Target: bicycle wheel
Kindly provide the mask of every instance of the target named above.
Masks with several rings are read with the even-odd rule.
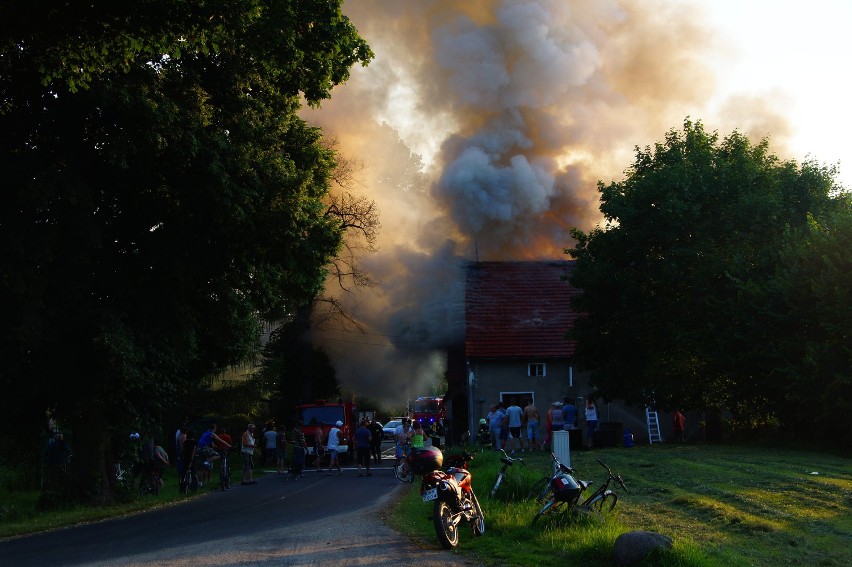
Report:
[[[490,493],[490,497],[494,497],[496,493],[503,481],[505,477],[504,473],[503,472],[499,472],[496,479],[495,483]]]
[[[147,472],[141,475],[139,481],[139,490],[142,495],[146,495],[151,494],[155,496],[158,495],[159,489],[159,482],[155,473]]]
[[[550,477],[542,477],[533,486],[529,492],[527,498],[529,500],[543,501],[547,499],[547,494],[549,491],[549,485]]]
[[[601,495],[592,500],[588,505],[589,508],[598,512],[601,513],[611,512],[617,504],[618,496],[613,492],[609,492]]]
[[[532,520],[532,524],[535,524],[538,520],[538,519],[547,514],[556,513],[561,511],[560,509],[563,502],[551,499],[546,502],[542,508],[536,515]]]
[[[486,528],[484,514],[476,496],[473,492],[471,495],[473,508],[476,512],[476,517],[472,521],[472,528],[474,536],[478,537],[484,534]]]
[[[230,488],[231,480],[230,470],[227,458],[223,457],[221,460],[220,469],[220,486],[222,491]]]

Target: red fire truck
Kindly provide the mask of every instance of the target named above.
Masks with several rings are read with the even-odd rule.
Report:
[[[446,414],[446,408],[443,397],[420,397],[413,400],[412,407],[412,416],[415,421],[421,423],[425,429],[429,429],[433,423],[439,430],[443,430],[444,421]]]
[[[312,461],[311,455],[316,455],[315,442],[314,443],[316,429],[321,428],[324,442],[327,446],[328,433],[335,425],[337,421],[342,422],[343,439],[340,444],[339,455],[343,463],[350,463],[355,461],[354,433],[357,426],[357,407],[349,402],[328,402],[324,400],[317,400],[313,403],[296,405],[296,419],[303,421],[302,429],[305,435],[308,454],[308,461]]]

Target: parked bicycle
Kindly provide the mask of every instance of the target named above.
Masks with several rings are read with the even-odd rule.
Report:
[[[580,502],[580,498],[593,481],[578,480],[574,477],[575,471],[559,461],[555,454],[551,453],[556,469],[555,474],[549,478],[541,479],[535,484],[531,492],[531,497],[544,502],[542,507],[532,520],[534,525],[542,516],[555,513],[561,514],[578,511],[602,513],[612,511],[617,503],[618,495],[608,487],[614,481],[618,483],[624,491],[628,492],[626,487],[620,475],[614,475],[609,467],[598,458],[598,462],[607,470],[608,476],[605,482],[589,496]]]
[[[496,494],[501,485],[506,478],[508,469],[517,461],[526,466],[526,464],[523,458],[516,458],[510,457],[503,449],[499,450],[502,454],[500,460],[503,464],[496,477],[495,483],[490,493],[490,497],[493,498]]]
[[[142,495],[146,495],[150,494],[155,496],[159,494],[159,490],[162,485],[160,470],[153,463],[137,462],[126,468],[120,463],[114,463],[114,473],[116,482],[126,487],[131,491],[135,490]]]

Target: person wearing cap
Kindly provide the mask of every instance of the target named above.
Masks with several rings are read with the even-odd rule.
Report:
[[[545,446],[550,447],[552,439],[553,431],[560,431],[564,429],[564,420],[562,406],[563,406],[562,402],[557,401],[552,404],[547,413],[547,425],[545,441]]]
[[[338,454],[343,435],[341,428],[343,426],[343,422],[338,420],[330,431],[329,433],[327,450],[329,455],[329,467],[327,472],[327,476],[332,476],[332,468],[336,467],[338,472],[338,476],[342,474],[342,470],[339,461]]]

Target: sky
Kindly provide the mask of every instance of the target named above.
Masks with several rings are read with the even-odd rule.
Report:
[[[621,180],[634,158],[634,148],[652,145],[689,118],[725,135],[736,129],[756,141],[769,136],[771,151],[783,158],[840,166],[839,181],[852,188],[852,145],[844,141],[852,121],[846,97],[846,56],[852,52],[852,1],[710,0],[347,0],[343,9],[373,49],[377,57],[367,68],[354,68],[349,82],[333,90],[331,100],[302,115],[334,138],[341,153],[357,167],[351,190],[377,202],[382,222],[377,253],[362,256],[361,263],[378,285],[344,294],[329,288],[361,328],[326,319],[316,325],[315,341],[331,354],[345,389],[392,402],[427,394],[447,362],[443,349],[462,340],[465,264],[477,260],[565,260],[572,226],[587,231],[600,222],[597,184]]]

